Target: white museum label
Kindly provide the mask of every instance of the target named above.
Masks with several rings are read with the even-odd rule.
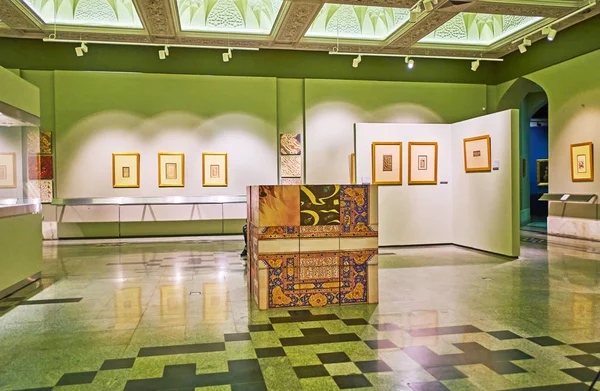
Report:
[[[499,160],[494,160],[492,163],[492,169],[495,170],[499,170]]]
[[[564,194],[561,198],[560,200],[563,201],[565,201],[569,199],[570,195],[571,194]]]
[[[371,184],[372,182],[371,177],[369,176],[365,177],[361,177],[361,183],[364,184]]]

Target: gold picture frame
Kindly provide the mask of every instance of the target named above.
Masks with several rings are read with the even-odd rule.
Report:
[[[488,135],[484,135],[463,139],[464,164],[465,172],[489,172],[492,170],[491,163],[491,137]]]
[[[202,177],[203,187],[228,187],[228,158],[226,153],[206,152],[202,154]]]
[[[127,152],[125,153],[112,153],[112,174],[113,188],[140,188],[140,154],[133,152]],[[132,173],[133,169],[136,171]]]
[[[409,142],[408,147],[408,185],[437,185],[438,163],[438,142]],[[415,154],[412,149],[417,149],[421,151],[416,151],[417,164],[413,164],[413,157]],[[428,161],[431,156],[433,158],[433,162]],[[426,171],[423,173],[419,173],[419,171]],[[426,179],[430,177],[432,179]]]
[[[571,171],[571,177],[573,182],[579,182],[594,181],[593,142],[583,142],[585,143],[571,144],[570,147]]]
[[[356,184],[356,162],[355,153],[351,153],[350,156],[350,184]]]
[[[0,153],[0,188],[17,188],[17,175],[16,156],[16,152],[8,152],[4,153]]]
[[[548,163],[548,159],[537,159],[536,162],[536,172],[537,186],[548,186],[549,182],[548,180],[549,168]]]
[[[185,187],[185,157],[184,153],[158,152],[158,187]]]
[[[372,171],[372,183],[379,185],[402,185],[402,142],[373,142],[372,145],[371,155]],[[397,165],[394,161],[394,155],[396,155]]]

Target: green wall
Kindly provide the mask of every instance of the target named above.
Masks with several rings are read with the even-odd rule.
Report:
[[[10,71],[0,66],[0,101],[33,115],[39,118],[40,112],[40,107],[39,90],[34,84],[27,83],[21,78],[14,71]]]
[[[0,219],[0,248],[2,248],[2,254],[0,257],[0,291],[12,286],[37,273],[41,272],[42,262],[42,239],[41,214],[34,214],[8,218],[4,218]]]

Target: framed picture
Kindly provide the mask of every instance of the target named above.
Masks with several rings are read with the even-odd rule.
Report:
[[[350,154],[350,184],[356,184],[356,160],[355,153],[351,153],[353,154]]]
[[[465,172],[487,172],[491,171],[491,139],[489,135],[486,135],[463,139],[464,153],[464,162]]]
[[[16,157],[16,153],[12,152],[7,153],[0,153],[0,188],[17,188]]]
[[[409,142],[408,149],[408,156],[409,172],[408,185],[418,185],[437,184],[437,168],[438,146],[437,142]]]
[[[140,188],[140,153],[112,153],[113,176],[112,174],[113,182],[113,188]]]
[[[372,184],[389,185],[402,185],[402,142],[372,142]]]
[[[227,153],[209,153],[207,152],[202,154],[203,169],[202,174],[203,186],[208,187],[226,187],[228,183]]]
[[[572,182],[594,181],[593,153],[593,146],[592,142],[585,142],[587,143],[572,144],[570,147],[571,166]]]
[[[159,187],[184,187],[185,171],[185,158],[183,153],[176,153],[160,152],[158,155],[158,183]]]
[[[548,159],[539,159],[537,160],[536,161],[536,168],[537,186],[548,186],[549,180],[548,182],[549,174]]]

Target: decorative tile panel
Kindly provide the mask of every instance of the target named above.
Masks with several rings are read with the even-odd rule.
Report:
[[[377,232],[370,227],[369,209],[370,201],[370,185],[342,185],[340,192],[341,228],[340,236],[377,236]]]
[[[301,138],[301,134],[280,134],[280,155],[300,155],[302,150]]]
[[[297,186],[276,186],[259,186],[259,226],[265,227],[278,226],[300,226],[299,189]]]
[[[44,154],[52,154],[52,132],[42,131],[39,135],[39,140],[40,144],[39,153]]]
[[[280,155],[281,177],[300,178],[302,173],[302,155]]]
[[[304,226],[329,225],[340,225],[340,185],[308,185],[300,187],[300,220],[300,224]]]

